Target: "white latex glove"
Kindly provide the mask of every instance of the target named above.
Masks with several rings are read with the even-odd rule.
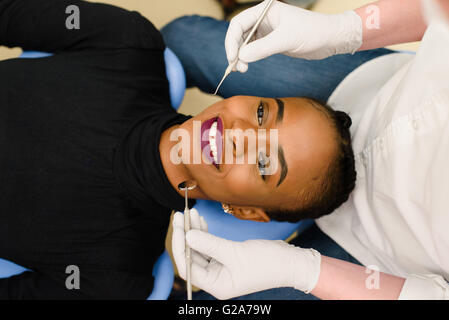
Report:
[[[185,246],[184,216],[184,214],[180,212],[175,212],[173,219],[172,250],[176,265],[178,269],[178,273],[181,278],[186,279]],[[196,209],[192,208],[190,211],[190,224],[191,230],[200,230],[206,232],[208,231],[208,227],[206,222],[203,217],[201,217]],[[192,250],[191,255],[192,262],[194,261],[201,265],[205,265],[209,263],[209,259],[198,253]]]
[[[192,258],[192,284],[206,291],[219,299],[227,299],[272,288],[285,287],[292,287],[307,293],[311,292],[317,284],[320,272],[321,256],[318,252],[312,249],[303,249],[290,245],[283,241],[255,240],[240,242],[231,241],[216,237],[206,232],[197,229],[187,232],[187,241],[195,253]],[[173,254],[180,274],[185,280],[184,224],[184,218],[180,215],[174,219],[174,228],[172,241],[173,245]]]
[[[244,11],[232,19],[226,35],[225,45],[228,62],[234,62],[238,55],[237,71],[246,72],[248,68],[248,63],[263,59],[274,54],[282,53],[289,56],[313,60],[323,59],[336,54],[354,53],[361,47],[363,38],[363,28],[361,18],[353,11],[349,11],[339,14],[324,14],[310,11],[276,1],[272,5],[257,31],[255,35],[255,40],[239,50],[247,35],[256,22],[267,3],[266,1]]]

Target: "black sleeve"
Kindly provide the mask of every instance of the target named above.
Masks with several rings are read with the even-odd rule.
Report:
[[[153,278],[151,274],[131,274],[127,272],[104,270],[95,270],[81,271],[80,289],[66,289],[65,281],[67,274],[60,274],[53,278],[41,273],[27,271],[15,276],[8,278],[0,279],[0,300],[84,300],[99,299],[126,300],[130,299],[137,300],[144,300],[148,298],[152,291],[153,287]]]
[[[21,47],[25,50],[32,50],[56,53],[64,51],[70,51],[90,49],[110,49],[131,48],[154,49],[163,50],[164,46],[162,38],[158,30],[145,18],[136,12],[131,12],[114,6],[75,0],[0,0],[0,44],[9,47]],[[71,15],[71,11],[66,12],[69,6],[75,6],[79,8],[80,24],[78,29],[68,29],[65,22]]]
[[[27,271],[21,274],[8,278],[0,279],[0,300],[33,300],[37,299],[41,300],[48,299],[85,299],[89,297],[83,295],[82,291],[78,290],[70,290],[65,287],[64,284],[59,284],[54,280],[40,273]]]

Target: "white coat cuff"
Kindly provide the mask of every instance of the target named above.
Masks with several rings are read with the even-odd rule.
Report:
[[[406,280],[399,296],[398,300],[436,300],[449,299],[449,284],[441,276],[433,274],[426,275],[409,275]]]

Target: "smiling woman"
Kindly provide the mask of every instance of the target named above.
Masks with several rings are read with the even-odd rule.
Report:
[[[168,129],[162,134],[160,146],[161,159],[166,173],[172,185],[188,179],[195,179],[198,183],[198,187],[192,194],[193,198],[209,199],[228,204],[238,218],[260,221],[274,220],[295,222],[304,219],[315,219],[331,212],[346,201],[355,184],[356,177],[349,128],[352,120],[343,112],[337,112],[315,100],[304,98],[293,98],[273,99],[243,96],[237,96],[214,104],[195,117],[181,124]],[[182,164],[174,164],[168,155],[179,142],[169,138],[175,130],[183,130],[190,133],[188,142],[190,159],[186,159]],[[203,136],[206,131],[206,142],[202,139],[202,152],[208,156],[210,151],[210,161],[194,161],[196,139]],[[258,136],[255,138],[247,133],[261,130],[276,132],[276,139]],[[195,121],[202,123],[201,136],[194,133]],[[275,169],[267,175],[267,166],[274,164]],[[211,141],[213,146],[211,150],[205,148]],[[259,150],[270,150],[270,154],[265,154]],[[207,132],[210,129],[213,133],[213,140]],[[219,130],[217,139],[217,129],[213,129],[217,122]],[[230,160],[224,153],[234,155]],[[232,131],[232,135],[222,133]]]

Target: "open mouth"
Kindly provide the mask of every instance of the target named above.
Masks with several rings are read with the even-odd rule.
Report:
[[[218,169],[219,169],[221,162],[223,146],[223,122],[219,117],[215,117],[206,121],[202,123],[201,130],[201,150],[203,155]]]

